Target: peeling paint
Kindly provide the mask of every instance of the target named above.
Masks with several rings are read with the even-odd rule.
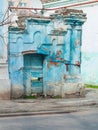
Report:
[[[78,61],[76,61],[76,65],[80,67],[80,62]]]
[[[50,61],[47,66],[48,66],[49,69],[50,67],[51,66],[57,66],[61,63],[55,62]]]
[[[66,75],[64,73],[63,78],[64,79],[66,79]]]

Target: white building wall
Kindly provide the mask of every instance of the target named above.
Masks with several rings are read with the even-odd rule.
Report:
[[[87,20],[84,24],[83,27],[82,44],[82,75],[84,83],[91,84],[93,84],[98,85],[98,5],[88,5],[90,6],[80,7],[76,8],[78,9],[82,9],[87,15]]]
[[[0,3],[1,7],[0,5],[0,17],[1,15],[0,20],[0,63],[2,63],[3,61],[3,63],[7,61],[7,32],[8,28],[7,30],[8,26],[9,25],[4,25],[5,22],[8,22],[4,20],[6,19],[7,20],[6,17],[8,17],[6,12],[8,8],[8,4],[7,0],[1,0]]]
[[[8,5],[7,7],[8,3],[8,1],[6,0],[0,0],[0,12],[2,17],[0,17],[0,25],[1,25],[3,26],[1,26],[0,27],[0,99],[10,99],[11,90],[9,77],[8,75],[8,71],[7,56],[7,39],[6,41],[7,37],[7,30],[8,26],[4,26],[2,24],[5,22],[1,22],[7,17],[4,18]]]

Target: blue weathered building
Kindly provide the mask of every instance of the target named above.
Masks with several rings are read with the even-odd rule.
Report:
[[[16,98],[25,95],[31,95],[34,93],[42,94],[45,96],[49,95],[51,96],[55,96],[59,95],[63,97],[72,96],[72,95],[79,96],[83,96],[84,92],[84,88],[81,79],[81,47],[82,43],[81,39],[82,33],[82,25],[85,21],[86,20],[86,16],[82,11],[70,9],[66,9],[62,9],[56,10],[54,14],[47,18],[40,15],[40,17],[36,16],[28,17],[20,17],[18,22],[19,26],[17,27],[9,27],[9,48],[8,46],[9,54],[8,52],[9,60],[9,73],[11,81],[11,87],[12,97]],[[22,25],[20,28],[20,23]]]

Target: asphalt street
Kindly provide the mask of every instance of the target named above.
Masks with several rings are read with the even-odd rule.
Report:
[[[13,117],[6,117],[0,118],[0,130],[98,130],[98,109],[92,109],[92,110],[77,112],[66,114],[61,114],[45,115],[29,116]]]

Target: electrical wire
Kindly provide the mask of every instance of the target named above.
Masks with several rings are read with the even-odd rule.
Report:
[[[20,9],[33,10],[44,10],[48,11],[57,10],[59,9],[72,7],[77,6],[88,5],[89,4],[98,3],[98,0],[92,0],[94,1],[84,2],[75,4],[67,5],[62,7],[52,8],[30,8],[18,7],[20,8],[14,7],[10,7],[13,9]]]

